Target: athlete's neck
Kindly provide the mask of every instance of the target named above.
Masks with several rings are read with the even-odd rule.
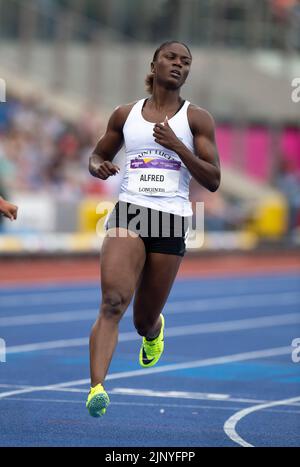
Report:
[[[148,102],[152,105],[158,110],[174,108],[181,104],[182,100],[182,99],[179,94],[179,89],[178,91],[162,89],[157,87],[156,86],[153,90],[152,96],[149,98]]]

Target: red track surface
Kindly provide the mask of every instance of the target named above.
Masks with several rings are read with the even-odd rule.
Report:
[[[211,256],[196,257],[186,256],[183,261],[179,270],[178,277],[200,277],[229,276],[236,276],[252,274],[264,274],[288,272],[300,272],[300,252],[294,252],[285,254],[273,253],[264,254],[256,253],[249,255],[226,254]],[[0,286],[10,285],[70,281],[96,281],[100,278],[99,258],[75,258],[71,259],[61,258],[55,258],[51,259],[9,259],[0,259]]]

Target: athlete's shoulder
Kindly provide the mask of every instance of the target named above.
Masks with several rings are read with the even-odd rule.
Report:
[[[213,123],[214,125],[215,121],[212,115],[205,109],[204,108],[194,104],[190,104],[188,108],[188,113],[192,118],[196,118],[198,120],[200,119],[202,122]]]
[[[138,101],[135,101],[130,103],[120,105],[115,108],[110,118],[110,119],[114,125],[122,129],[128,116],[133,107]]]
[[[188,109],[188,118],[191,128],[191,129],[195,129],[195,130],[200,128],[209,130],[214,129],[215,125],[215,121],[212,115],[205,109],[194,104],[190,103]]]

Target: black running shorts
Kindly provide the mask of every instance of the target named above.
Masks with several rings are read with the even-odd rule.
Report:
[[[171,254],[180,256],[184,256],[186,249],[186,240],[188,233],[188,225],[189,217],[183,217],[138,205],[121,201],[118,201],[105,224],[106,230],[119,227],[132,231],[139,235],[143,241],[147,253],[156,253]]]

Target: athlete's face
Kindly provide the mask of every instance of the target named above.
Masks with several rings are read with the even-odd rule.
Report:
[[[174,43],[164,47],[159,53],[156,61],[151,63],[152,71],[157,82],[157,83],[165,86],[169,89],[178,89],[183,85],[189,73],[192,59],[188,51],[185,46],[181,44]]]

